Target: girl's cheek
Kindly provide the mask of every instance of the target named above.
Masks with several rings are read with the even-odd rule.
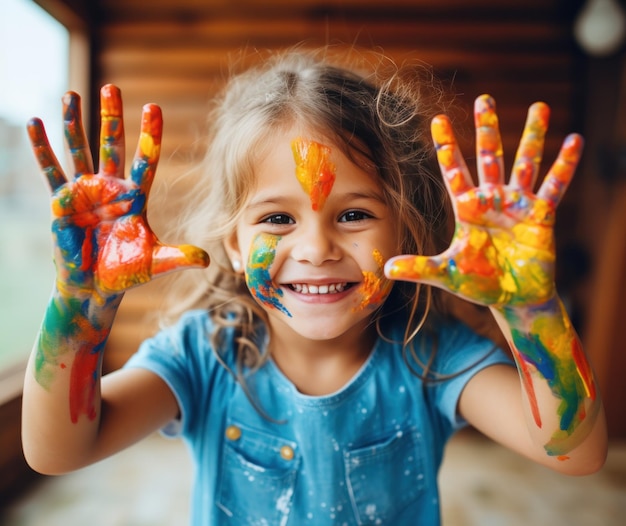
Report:
[[[253,297],[263,306],[278,310],[291,317],[290,313],[280,301],[283,295],[283,291],[275,287],[272,280],[270,270],[275,258],[277,245],[281,238],[280,236],[264,233],[260,233],[252,240],[245,272],[246,283]]]
[[[363,280],[358,290],[361,301],[353,310],[357,312],[365,309],[374,310],[380,307],[384,302],[390,292],[393,285],[392,281],[387,279],[384,274],[384,258],[380,250],[374,249],[372,255],[377,269],[373,271],[363,271]]]

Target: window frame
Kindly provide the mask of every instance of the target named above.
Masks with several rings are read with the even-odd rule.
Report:
[[[24,378],[28,357],[0,371],[0,415],[2,422],[0,433],[0,501],[5,502],[21,493],[36,478],[36,474],[28,467],[22,453],[21,436],[21,402]],[[93,48],[90,13],[94,8],[89,4],[89,0],[31,0],[65,26],[69,34],[69,51],[68,84],[73,91],[81,92],[86,129],[90,129],[90,107],[92,76]]]
[[[89,129],[91,81],[92,43],[90,37],[90,25],[86,9],[81,11],[80,6],[81,2],[75,2],[60,0],[31,0],[47,12],[67,29],[69,34],[69,51],[68,84],[72,90],[81,93],[83,112],[86,129]],[[16,398],[21,397],[24,375],[28,358],[0,370],[0,406],[13,402]],[[89,2],[83,2],[86,8]]]

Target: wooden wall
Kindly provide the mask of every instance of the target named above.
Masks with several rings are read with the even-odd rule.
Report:
[[[212,91],[220,85],[232,59],[238,57],[242,48],[249,50],[282,48],[302,42],[312,46],[340,42],[378,48],[399,62],[407,59],[418,59],[433,65],[440,76],[454,81],[454,88],[468,108],[476,95],[487,91],[495,96],[499,104],[508,152],[514,151],[527,106],[541,97],[553,107],[553,121],[549,147],[552,153],[563,135],[575,127],[573,108],[577,105],[577,54],[571,38],[572,3],[556,0],[476,0],[472,2],[461,0],[342,0],[323,2],[316,0],[239,0],[105,0],[96,16],[97,23],[95,83],[113,82],[120,85],[124,93],[128,115],[132,117],[147,100],[162,104],[166,119],[165,157],[175,151],[180,159],[203,124],[203,108]]]

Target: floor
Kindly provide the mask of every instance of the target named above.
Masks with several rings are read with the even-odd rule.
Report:
[[[616,526],[626,524],[626,444],[611,445],[607,464],[600,473],[586,477],[565,477],[528,462],[472,432],[464,432],[454,437],[448,447],[440,476],[443,522],[444,526],[525,526],[529,525],[570,526]],[[192,469],[183,444],[155,435],[117,456],[70,475],[45,479],[19,501],[6,510],[0,510],[0,523],[4,526],[158,526],[186,525],[188,516],[188,499]]]

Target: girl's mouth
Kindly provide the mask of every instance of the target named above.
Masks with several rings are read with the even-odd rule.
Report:
[[[343,282],[338,283],[324,284],[320,285],[301,283],[296,283],[288,285],[290,289],[300,294],[311,295],[320,295],[340,293],[353,286],[353,283]]]

